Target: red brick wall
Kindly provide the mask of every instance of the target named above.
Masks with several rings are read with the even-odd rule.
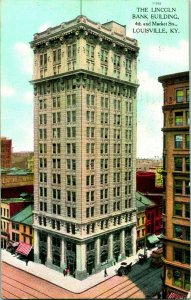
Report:
[[[27,206],[33,203],[32,201],[28,202],[24,202],[10,203],[10,217],[11,217],[13,216]]]
[[[21,192],[22,193],[33,194],[33,185],[29,186],[25,186],[6,188],[2,188],[1,191],[1,197],[2,199],[11,198],[16,198],[20,197]]]

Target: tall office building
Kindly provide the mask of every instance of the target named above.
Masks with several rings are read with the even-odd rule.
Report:
[[[76,278],[82,279],[93,273],[97,272],[113,263],[133,254],[136,250],[135,170],[136,148],[136,92],[138,87],[136,69],[138,49],[136,40],[126,37],[126,27],[113,21],[103,24],[98,24],[83,16],[79,16],[73,20],[34,35],[34,39],[31,43],[34,53],[34,77],[32,82],[34,86],[34,159],[35,186],[34,191],[34,234],[35,244],[34,248],[35,260],[45,264],[51,268],[59,270],[69,266],[70,273],[75,274]]]
[[[163,226],[164,230],[164,298],[185,298],[190,288],[190,168],[189,145],[189,72],[183,72],[159,77],[158,81],[162,83],[164,90],[164,101],[163,110],[164,118],[163,137],[164,145],[163,149],[164,157],[163,161],[165,189],[164,200],[164,213],[163,218],[164,222]]]

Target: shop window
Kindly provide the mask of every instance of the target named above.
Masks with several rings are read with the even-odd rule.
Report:
[[[190,274],[189,273],[185,273],[184,276],[184,289],[190,291]]]
[[[176,270],[173,270],[173,285],[178,287],[182,287],[182,276],[180,275],[182,275],[180,271]]]
[[[60,260],[60,254],[57,252],[53,251],[52,256],[52,263],[57,266],[60,267],[60,262],[61,258]]]

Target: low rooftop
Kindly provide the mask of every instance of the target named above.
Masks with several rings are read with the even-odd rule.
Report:
[[[29,205],[11,218],[11,222],[12,221],[28,225],[32,226],[33,222],[33,205],[31,205],[33,204]]]
[[[140,192],[136,192],[136,203],[137,209],[138,211],[142,211],[146,209],[148,207],[157,205],[155,203],[146,197],[141,193]]]

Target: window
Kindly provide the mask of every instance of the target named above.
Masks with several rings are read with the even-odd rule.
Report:
[[[43,53],[45,54],[41,54],[40,57],[40,66],[46,66],[47,64],[47,53]]]
[[[188,149],[189,149],[190,143],[190,138],[189,134],[186,134],[185,137],[185,148]]]
[[[126,66],[125,64],[126,69],[126,73],[131,70],[132,66],[132,62],[131,59],[126,59]]]
[[[181,248],[175,248],[173,249],[174,251],[174,260],[182,263],[190,264],[190,255],[189,250],[185,250]]]
[[[183,181],[181,180],[175,180],[174,183],[174,193],[177,194],[182,194],[183,190]]]
[[[185,204],[185,216],[186,218],[190,218],[190,204]]]
[[[189,111],[186,111],[186,125],[190,125],[190,118]]]
[[[116,68],[120,68],[120,56],[115,54],[114,55],[113,59],[114,69]]]
[[[183,158],[181,157],[175,157],[174,160],[174,167],[175,171],[182,171],[183,167],[182,169]]]
[[[103,64],[108,63],[108,51],[101,49],[101,63],[105,63]]]
[[[176,102],[179,103],[183,102],[183,90],[177,90],[176,93]]]
[[[189,89],[187,89],[186,92],[186,101],[189,102]]]
[[[87,44],[86,45],[86,52],[87,58],[92,59],[94,59],[94,51],[95,47],[93,45]]]
[[[189,241],[190,239],[190,228],[185,226],[178,225],[174,225],[174,238],[181,239],[181,240],[185,240]]]
[[[182,203],[175,203],[174,210],[174,214],[177,216],[182,216],[182,210],[183,206]]]
[[[56,63],[60,63],[61,61],[61,49],[59,48],[60,49],[53,50],[53,64]]]
[[[94,104],[95,101],[93,100],[95,100],[95,96],[93,95],[87,94],[86,97],[86,103],[87,107],[94,106],[95,102]]]
[[[76,51],[77,49],[76,44],[71,44],[73,45],[68,45],[68,49],[67,47],[68,53],[68,60],[75,59],[76,59]]]
[[[178,149],[182,148],[183,144],[183,139],[182,135],[175,135],[175,148]]]
[[[190,274],[177,269],[174,269],[173,272],[173,276],[172,281],[173,285],[178,287],[180,288],[184,288],[184,289],[189,291],[190,289]]]
[[[185,159],[185,171],[188,172],[190,171],[190,159],[191,158],[187,157]]]
[[[19,224],[17,223],[12,223],[12,229],[17,230],[19,230]]]
[[[67,95],[67,107],[77,106],[76,105],[76,94],[71,94],[73,95]]]
[[[191,181],[187,180],[185,182],[185,195],[190,195],[190,182]]]
[[[19,242],[19,234],[12,232],[12,240],[16,242]]]
[[[183,112],[175,112],[175,125],[178,126],[182,126],[183,124]]]

